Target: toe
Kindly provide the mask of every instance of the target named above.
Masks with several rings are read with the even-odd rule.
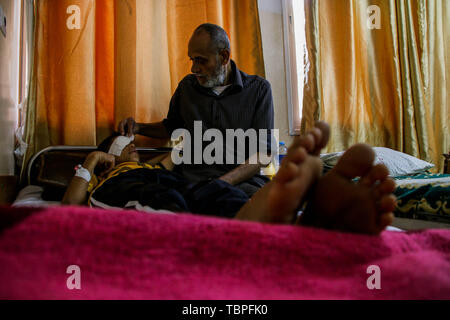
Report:
[[[302,147],[299,147],[295,148],[291,148],[288,150],[288,154],[284,157],[281,164],[281,168],[282,167],[288,163],[293,163],[298,164],[302,163],[305,159],[307,155],[307,151]]]
[[[321,131],[321,138],[316,145],[316,155],[319,155],[321,149],[323,149],[327,144],[329,140],[330,132],[330,128],[328,124],[326,122],[322,121],[317,121],[315,126]]]
[[[374,191],[374,195],[375,199],[379,200],[380,199],[385,195],[393,193],[395,191],[396,185],[395,181],[391,178],[388,178],[383,181],[376,187]]]
[[[378,203],[377,207],[377,211],[381,213],[393,212],[395,210],[396,206],[396,198],[394,195],[390,194],[383,196]]]
[[[308,153],[314,155],[319,156],[320,152],[327,144],[329,140],[330,132],[330,127],[326,122],[322,121],[318,121],[313,129],[305,135],[300,136],[295,138],[290,148],[296,149],[294,148],[302,147],[306,149]]]
[[[314,139],[314,143],[313,148],[311,152],[312,154],[316,155],[317,149],[320,152],[319,144],[320,146],[322,139],[322,131],[318,128],[316,127],[312,129],[310,133],[312,135]]]
[[[381,164],[377,164],[372,167],[367,174],[362,177],[359,183],[366,186],[371,186],[377,182],[377,181],[381,181],[385,180],[388,176],[389,175],[389,171],[387,167],[385,165]]]
[[[302,146],[309,152],[307,153],[312,153],[315,147],[315,140],[314,135],[310,132],[304,136],[302,141],[303,145]]]
[[[380,231],[384,230],[385,228],[393,223],[394,219],[394,215],[392,212],[388,212],[381,215],[380,220],[380,226],[379,226],[381,230]]]
[[[366,175],[372,167],[375,158],[375,154],[371,147],[365,144],[356,144],[347,150],[341,157],[338,162],[333,169],[333,171],[341,176],[350,180],[356,177],[361,177]]]
[[[283,158],[280,168],[273,180],[278,183],[285,183],[294,179],[298,175],[300,166],[305,160],[307,156],[307,153],[305,149],[301,147],[289,150],[288,155]]]
[[[298,168],[297,165],[292,162],[287,162],[282,166],[281,166],[273,180],[277,183],[283,184],[288,182],[295,178],[298,172]]]
[[[310,132],[305,135],[300,136],[295,139],[289,150],[294,149],[296,149],[300,147],[304,148],[308,153],[312,153],[315,147],[315,139],[314,135]]]

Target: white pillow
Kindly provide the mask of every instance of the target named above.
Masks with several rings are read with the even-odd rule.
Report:
[[[391,178],[392,177],[415,174],[421,172],[428,170],[434,166],[434,164],[427,162],[407,154],[387,148],[381,147],[374,147],[374,149],[376,156],[375,164],[383,163],[389,170]],[[326,166],[333,167],[344,152],[335,152],[337,153],[322,154],[321,158]]]
[[[59,205],[61,202],[50,201],[46,201],[42,199],[42,194],[44,190],[41,186],[29,185],[20,191],[16,199],[12,205],[14,207],[45,207],[55,205]]]

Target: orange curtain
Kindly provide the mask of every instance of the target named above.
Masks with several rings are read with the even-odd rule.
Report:
[[[303,130],[310,128],[317,119],[327,120],[333,129],[327,152],[346,150],[352,143],[363,142],[376,146],[384,146],[407,153],[435,164],[437,170],[441,170],[443,165],[442,153],[450,151],[450,96],[450,49],[450,3],[446,0],[350,0],[330,1],[306,0],[305,4],[308,48],[311,67],[305,89],[303,116]]]
[[[208,22],[220,25],[226,30],[230,38],[231,43],[232,59],[236,61],[239,67],[246,73],[259,75],[263,77],[265,76],[257,0],[167,0],[167,12],[169,47],[169,54],[172,79],[171,77],[172,89],[174,90],[181,79],[190,72],[190,64],[188,63],[187,48],[189,40],[193,30],[202,23]]]
[[[35,2],[35,24],[34,57],[27,111],[25,131],[25,138],[28,145],[27,153],[24,159],[25,164],[34,153],[50,145],[96,145],[96,136],[107,137],[114,121],[114,60],[115,56],[114,43],[114,2],[107,0],[72,1],[68,0],[44,0]],[[75,12],[69,11],[75,4],[79,9],[79,15]],[[68,28],[68,18],[70,23],[75,25],[74,29]]]
[[[28,149],[24,161],[24,165],[33,154],[50,145],[96,145],[113,131],[121,119],[134,116],[138,122],[149,122],[160,121],[166,116],[171,96],[180,80],[190,72],[190,62],[187,56],[187,43],[194,29],[202,23],[209,22],[221,25],[230,35],[232,46],[232,57],[243,71],[264,76],[264,67],[257,4],[256,0],[36,0],[34,63],[31,80],[25,134]],[[137,142],[163,145],[166,141],[148,141],[142,138]],[[73,26],[77,24],[79,18],[79,28]]]

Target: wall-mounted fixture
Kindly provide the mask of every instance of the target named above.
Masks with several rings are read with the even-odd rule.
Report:
[[[4,13],[3,9],[0,5],[0,29],[5,38],[6,36],[6,26],[7,22],[6,17]]]

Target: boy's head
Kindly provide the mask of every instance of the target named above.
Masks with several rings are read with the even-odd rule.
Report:
[[[133,142],[134,137],[129,137],[123,136],[116,132],[101,142],[96,150],[115,155],[116,165],[124,162],[139,162],[139,155]]]

